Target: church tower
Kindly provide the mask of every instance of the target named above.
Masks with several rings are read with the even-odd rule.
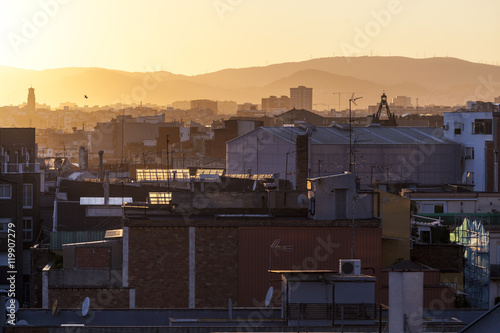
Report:
[[[33,113],[35,112],[36,106],[36,102],[34,88],[30,87],[28,90],[27,107],[28,112]]]

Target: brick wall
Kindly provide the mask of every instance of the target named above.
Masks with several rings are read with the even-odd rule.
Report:
[[[75,250],[75,262],[77,268],[105,268],[110,267],[111,261],[111,247],[77,247]]]
[[[254,306],[253,298],[263,302],[271,279],[276,291],[276,304],[279,304],[280,276],[268,274],[269,265],[270,245],[277,239],[281,240],[280,245],[292,245],[294,251],[272,254],[272,269],[338,269],[338,260],[351,257],[351,227],[297,227],[293,226],[279,227],[245,227],[228,223],[228,225],[202,225],[195,228],[196,263],[195,280],[195,307],[226,307],[230,297],[235,306]],[[135,308],[187,308],[189,304],[189,224],[172,226],[164,223],[156,226],[149,221],[147,226],[135,221],[129,228],[129,287],[136,290]],[[355,256],[362,260],[363,273],[380,277],[381,235],[381,228],[357,228],[355,239]],[[380,282],[377,278],[376,299],[379,297]]]
[[[189,293],[188,287],[189,263],[188,251],[189,245],[189,238],[188,227],[131,227],[129,234],[129,288],[136,288],[136,308],[187,308]]]
[[[49,288],[49,306],[51,307],[54,301],[57,299],[59,308],[81,308],[85,297],[89,297],[90,301],[90,309],[113,308],[129,308],[129,289],[120,289],[74,288]]]
[[[227,307],[228,302],[228,298],[231,298],[234,306],[238,306],[238,228],[234,227],[198,227],[196,230],[196,298],[195,304],[196,308],[205,307]]]

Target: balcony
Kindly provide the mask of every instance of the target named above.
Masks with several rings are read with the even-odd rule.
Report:
[[[1,164],[0,172],[4,174],[8,174],[29,173],[39,173],[40,171],[40,164],[38,163],[5,163]]]

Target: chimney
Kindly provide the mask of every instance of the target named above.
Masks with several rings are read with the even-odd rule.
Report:
[[[89,169],[88,168],[88,150],[84,149],[86,148],[82,146],[80,146],[79,151],[79,166],[81,171]]]
[[[103,150],[99,150],[98,155],[99,153],[99,178],[102,182],[104,178],[103,169],[103,156],[104,152]]]
[[[499,120],[500,116],[499,112],[492,112],[493,118],[493,125],[492,123],[493,131],[493,173],[494,171],[493,180],[493,192],[499,192],[499,185],[500,181],[499,176],[499,157],[498,155],[500,147],[500,122]]]
[[[105,183],[103,184],[104,192],[104,204],[107,205],[109,204],[109,197],[110,193],[109,189],[110,185],[110,178],[109,180],[110,171],[108,170],[106,170],[105,175]]]
[[[296,178],[296,189],[301,191],[305,191],[307,186],[308,171],[308,167],[309,161],[308,162],[309,148],[309,135],[306,134],[302,135],[297,135],[296,142],[296,171],[297,169]]]

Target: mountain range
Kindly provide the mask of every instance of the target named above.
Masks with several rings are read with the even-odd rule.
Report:
[[[260,104],[262,97],[289,95],[289,88],[301,85],[313,88],[313,103],[316,110],[339,108],[339,91],[341,109],[345,109],[352,94],[364,97],[357,100],[359,109],[376,104],[384,90],[389,99],[401,95],[410,96],[414,105],[417,97],[420,105],[462,105],[468,100],[492,101],[500,95],[500,66],[490,65],[470,62],[454,58],[434,58],[418,59],[402,57],[378,57],[337,57],[313,59],[307,61],[276,64],[266,66],[235,69],[227,69],[205,74],[189,76],[162,71],[144,73],[95,68],[59,68],[39,71],[0,66],[0,106],[12,104],[16,105],[26,102],[28,89],[31,85],[35,90],[37,101],[55,107],[66,101],[82,106],[106,105],[118,103],[128,104],[141,102],[167,106],[173,102],[193,99],[230,100],[240,103],[250,102]]]

